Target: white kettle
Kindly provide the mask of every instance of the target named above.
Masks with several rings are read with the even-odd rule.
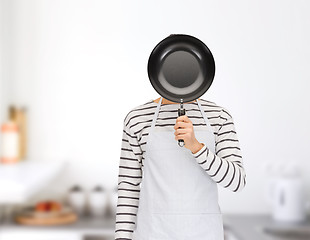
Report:
[[[290,169],[290,171],[286,171],[280,176],[273,178],[270,182],[268,189],[268,198],[271,203],[272,207],[272,216],[274,220],[281,221],[294,222],[298,222],[306,220],[307,214],[307,205],[304,186],[303,181],[296,169]]]

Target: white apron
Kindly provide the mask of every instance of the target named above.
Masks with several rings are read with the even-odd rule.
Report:
[[[174,129],[166,131],[161,129],[154,128],[162,100],[160,97],[153,119],[146,146],[144,170],[141,184],[139,204],[136,221],[136,228],[133,234],[133,240],[186,240],[190,239],[201,240],[224,240],[224,236],[222,216],[220,208],[218,204],[218,192],[217,185],[197,162],[189,149],[179,146],[174,134]],[[215,153],[215,139],[213,130],[200,104],[198,98],[196,101],[207,126],[207,130],[194,130],[195,136],[198,141],[205,143],[208,148]]]

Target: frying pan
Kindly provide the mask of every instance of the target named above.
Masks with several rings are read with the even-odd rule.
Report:
[[[163,97],[173,102],[180,103],[180,107],[178,110],[178,116],[185,115],[185,110],[183,107],[183,103],[192,101],[203,95],[210,87],[213,81],[215,73],[215,64],[213,56],[210,50],[202,41],[195,37],[183,34],[171,34],[157,44],[150,54],[147,67],[149,79],[154,89]],[[178,144],[181,148],[185,144],[183,139],[179,139]]]

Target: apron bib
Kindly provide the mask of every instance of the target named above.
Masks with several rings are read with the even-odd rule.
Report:
[[[179,146],[174,134],[175,129],[164,131],[154,128],[162,100],[162,96],[157,106],[153,119],[146,146],[145,161],[142,181],[140,185],[140,195],[139,204],[136,221],[136,228],[133,234],[133,240],[186,240],[190,239],[201,240],[224,240],[224,236],[222,216],[218,201],[218,192],[217,185],[198,163],[189,149]],[[215,152],[215,137],[211,126],[202,108],[199,100],[197,99],[198,106],[207,126],[207,130],[195,130],[195,136],[198,141],[205,143],[210,150]]]

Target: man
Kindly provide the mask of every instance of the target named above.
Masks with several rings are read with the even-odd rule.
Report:
[[[134,240],[159,239],[163,240],[174,239],[190,239],[201,240],[210,239],[223,240],[224,236],[221,212],[218,203],[217,184],[232,191],[237,192],[241,191],[246,183],[246,177],[239,145],[231,114],[224,108],[219,106],[213,102],[201,99],[183,104],[187,115],[177,117],[178,104],[161,98],[152,100],[131,110],[124,119],[124,126],[118,178],[118,202],[116,215],[115,240]],[[176,142],[180,139],[184,139],[185,146],[181,148]]]

